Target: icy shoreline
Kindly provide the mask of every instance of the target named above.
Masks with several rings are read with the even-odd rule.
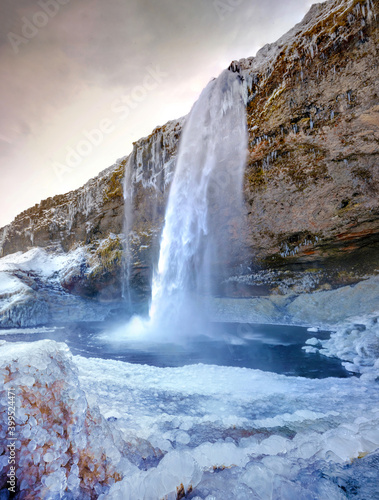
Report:
[[[6,407],[6,391],[11,385],[16,388],[18,407],[16,411],[19,499],[33,492],[33,498],[130,499],[175,498],[186,491],[189,499],[296,498],[348,498],[349,480],[370,491],[376,486],[356,476],[355,469],[376,460],[379,447],[379,387],[376,381],[379,371],[374,340],[378,345],[377,323],[368,317],[366,331],[346,332],[342,349],[342,331],[337,332],[326,346],[328,353],[356,353],[354,360],[367,368],[368,357],[358,359],[366,338],[371,346],[370,369],[359,378],[337,379],[310,379],[280,375],[251,369],[203,365],[192,365],[179,368],[161,368],[71,355],[66,345],[47,340],[30,343],[3,343],[0,347],[0,368],[4,384],[1,394],[1,405]],[[2,488],[7,470],[6,412],[2,410],[0,456]]]

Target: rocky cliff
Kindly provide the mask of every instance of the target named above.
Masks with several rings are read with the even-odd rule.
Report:
[[[378,231],[379,227],[378,186],[379,176],[378,161],[379,117],[377,48],[378,44],[377,15],[378,2],[338,0],[314,5],[301,23],[274,44],[266,46],[253,58],[240,61],[241,74],[246,78],[249,96],[248,121],[250,136],[249,159],[246,171],[245,194],[247,206],[248,246],[254,262],[264,269],[280,271],[278,281],[272,274],[268,276],[271,286],[277,284],[278,290],[290,287],[313,289],[322,286],[336,286],[357,281],[378,268]],[[259,282],[259,277],[253,275],[250,283]],[[262,273],[262,286],[268,273]]]
[[[255,57],[233,62],[229,69],[240,74],[246,93],[249,145],[244,187],[245,204],[244,233],[234,236],[240,240],[241,251],[236,262],[229,262],[230,277],[219,284],[220,296],[249,297],[256,295],[301,293],[353,284],[376,273],[379,267],[378,148],[379,132],[378,67],[377,56],[378,34],[378,3],[370,0],[331,0],[314,6],[301,22],[275,43],[263,47]],[[132,153],[74,192],[48,199],[17,216],[13,223],[0,230],[0,248],[3,256],[35,247],[45,248],[46,252],[72,252],[82,247],[82,257],[64,273],[60,273],[59,283],[65,293],[106,301],[118,301],[123,291],[123,275],[129,276],[129,291],[135,300],[148,296],[152,268],[156,260],[159,240],[169,188],[175,166],[177,149],[184,118],[155,129],[150,136],[135,143]],[[124,239],[124,228],[129,237]]]
[[[77,190],[47,199],[18,215],[11,224],[0,229],[0,253],[2,257],[21,251],[26,252],[35,247],[43,248],[50,254],[74,252],[78,247],[83,247],[82,259],[60,279],[64,289],[77,295],[115,301],[121,297],[123,264],[122,254],[126,246],[132,254],[134,274],[145,276],[136,280],[145,292],[148,285],[153,250],[157,251],[158,234],[162,225],[168,190],[175,166],[176,151],[183,120],[179,119],[156,128],[151,135],[136,142],[130,155],[121,159]],[[124,236],[125,212],[128,211],[128,221],[130,232],[130,245],[126,245]]]

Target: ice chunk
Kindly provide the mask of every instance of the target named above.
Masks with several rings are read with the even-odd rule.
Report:
[[[305,341],[306,344],[309,345],[315,346],[320,344],[320,340],[314,337]]]
[[[192,457],[188,452],[182,452],[172,451],[165,456],[157,467],[145,472],[140,472],[117,483],[111,487],[108,494],[98,499],[119,500],[133,500],[147,498],[165,498],[163,497],[175,498],[180,489],[184,493],[191,487],[195,486],[200,482],[202,475],[201,470]]]

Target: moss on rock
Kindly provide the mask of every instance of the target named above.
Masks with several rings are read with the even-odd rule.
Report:
[[[104,193],[104,203],[114,200],[116,200],[123,197],[123,186],[122,184],[125,173],[126,159],[124,159],[120,164],[118,168],[115,169],[110,177],[108,182],[107,187]]]

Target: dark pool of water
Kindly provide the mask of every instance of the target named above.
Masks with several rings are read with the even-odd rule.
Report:
[[[307,339],[315,336],[320,339],[329,338],[331,332],[321,331],[316,333],[308,332],[306,328],[294,326],[239,324],[213,324],[211,333],[207,336],[199,336],[180,344],[173,343],[121,342],[108,341],[103,337],[115,326],[102,323],[83,323],[60,326],[56,329],[48,328],[30,333],[20,333],[16,330],[0,332],[0,340],[30,342],[43,339],[49,339],[67,343],[73,354],[88,357],[97,357],[162,367],[173,367],[199,363],[251,368],[292,376],[300,376],[310,378],[347,377],[352,375],[344,369],[338,359],[325,357],[317,353],[307,353],[302,349]]]

